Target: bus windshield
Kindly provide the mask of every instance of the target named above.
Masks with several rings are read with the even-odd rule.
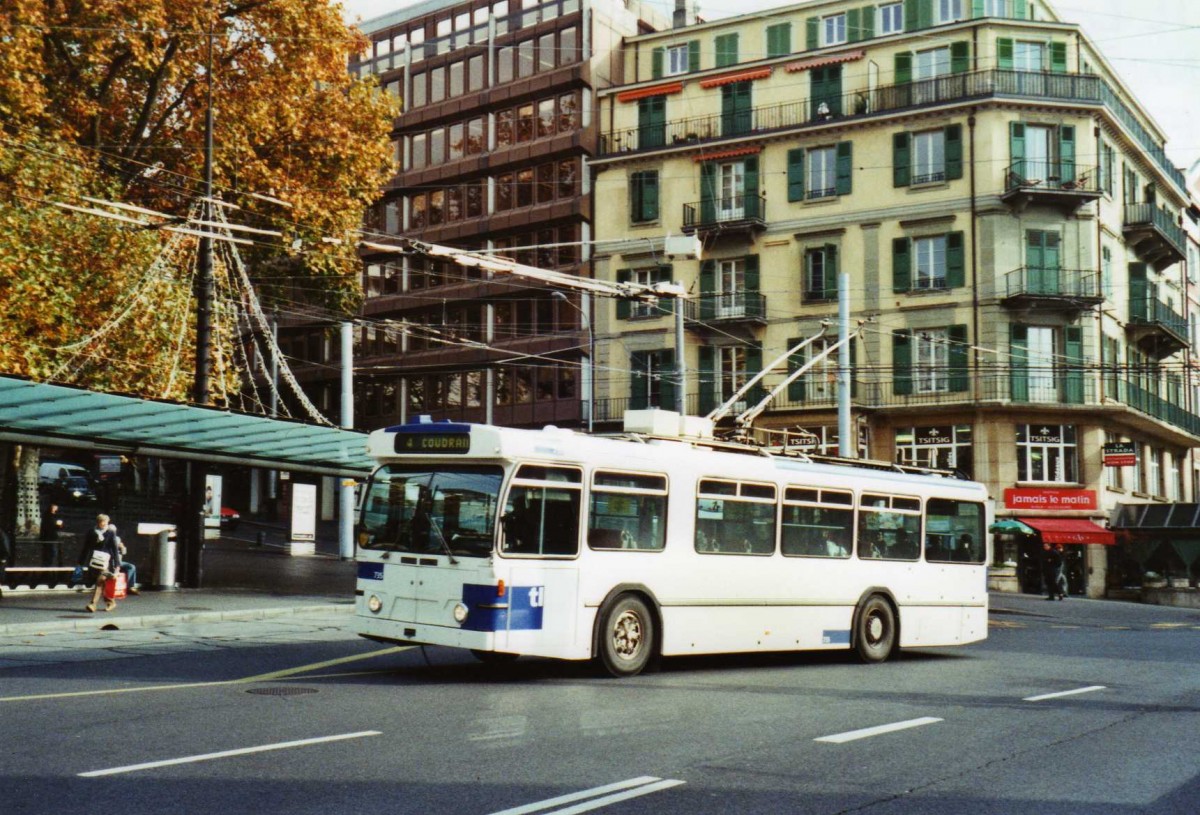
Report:
[[[357,538],[363,549],[432,554],[486,556],[492,553],[498,499],[503,472],[499,466],[459,466],[434,470],[418,466],[388,465],[377,470],[370,481],[363,504]]]

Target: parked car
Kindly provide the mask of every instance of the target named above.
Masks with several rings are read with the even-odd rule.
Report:
[[[39,488],[45,492],[50,500],[63,504],[96,502],[97,496],[91,475],[87,469],[77,464],[62,462],[42,462],[39,467]]]
[[[222,507],[220,513],[220,527],[225,530],[230,531],[235,530],[240,520],[240,514],[234,509],[227,507]]]

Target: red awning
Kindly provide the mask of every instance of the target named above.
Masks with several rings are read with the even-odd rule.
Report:
[[[736,72],[702,80],[699,84],[703,88],[711,88],[736,82],[760,79],[769,77],[772,72],[772,68],[767,68],[755,69]]]
[[[1040,532],[1043,543],[1060,544],[1099,544],[1112,545],[1116,543],[1114,533],[1087,519],[1071,518],[1036,518],[1020,517],[1020,521]]]
[[[785,67],[786,72],[796,72],[851,61],[862,59],[866,53],[861,50],[856,51],[832,54],[789,63]]]
[[[756,145],[698,154],[693,157],[693,161],[697,163],[741,156],[759,154],[762,150],[762,145]]]
[[[682,92],[683,86],[682,81],[664,84],[632,90],[619,93],[617,96],[618,102],[628,102],[650,97],[664,95]]]

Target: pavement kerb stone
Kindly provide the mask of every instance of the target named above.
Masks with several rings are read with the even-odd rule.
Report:
[[[356,606],[352,603],[314,604],[238,610],[191,611],[184,613],[170,613],[143,615],[128,617],[101,612],[81,618],[8,624],[0,624],[0,636],[25,636],[49,633],[102,631],[108,626],[114,626],[119,630],[164,627],[199,622],[260,620],[285,616],[339,613],[352,614]]]

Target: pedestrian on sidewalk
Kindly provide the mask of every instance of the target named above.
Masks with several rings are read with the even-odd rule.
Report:
[[[1066,564],[1066,555],[1062,543],[1053,545],[1058,555],[1060,562],[1056,584],[1059,600],[1065,600],[1068,594],[1068,582]]]
[[[94,613],[103,595],[105,583],[115,575],[120,563],[120,555],[115,532],[109,525],[109,515],[99,514],[96,520],[96,526],[85,534],[83,547],[81,548],[80,565],[87,567],[95,583],[91,602],[85,607],[86,611]],[[107,570],[101,570],[91,566],[91,552],[102,551],[109,554],[109,564]],[[116,606],[115,600],[105,599],[105,611],[113,611]]]
[[[1050,601],[1062,599],[1059,595],[1060,586],[1059,581],[1062,574],[1063,558],[1061,548],[1056,549],[1049,543],[1043,543],[1042,563],[1043,579],[1044,585],[1048,595],[1046,599]]]
[[[60,553],[59,534],[63,527],[63,521],[58,512],[58,504],[51,502],[42,514],[39,539],[42,544],[42,567],[56,567],[61,565]]]
[[[137,576],[137,566],[126,558],[127,548],[120,536],[116,526],[110,523],[110,526],[116,538],[118,551],[120,556],[119,561],[119,566],[120,570],[126,573],[127,583],[127,592],[131,595],[140,595],[140,590],[138,589]]]

